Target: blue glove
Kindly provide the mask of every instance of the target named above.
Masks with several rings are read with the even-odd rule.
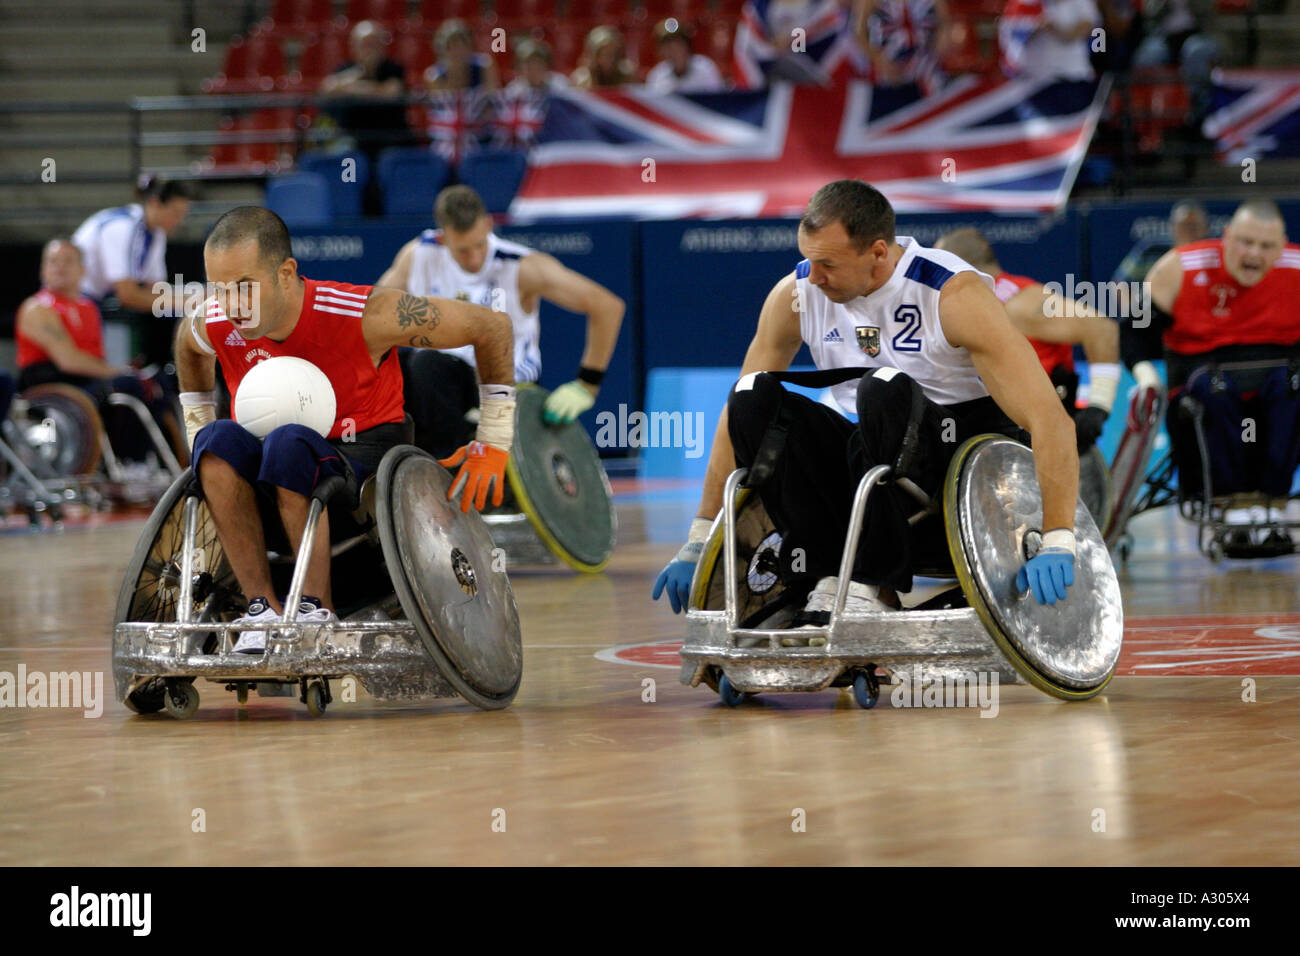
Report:
[[[1058,529],[1044,533],[1042,548],[1033,558],[1027,561],[1017,573],[1016,586],[1021,593],[1031,590],[1040,604],[1051,605],[1066,598],[1068,589],[1074,582],[1074,532]]]
[[[681,549],[676,557],[659,574],[652,592],[652,600],[658,600],[666,589],[673,612],[680,613],[689,606],[691,582],[712,522],[703,518],[695,518],[692,524],[688,541]]]

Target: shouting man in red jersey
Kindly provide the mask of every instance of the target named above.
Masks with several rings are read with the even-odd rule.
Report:
[[[285,223],[264,207],[243,206],[226,213],[213,228],[203,247],[207,277],[214,294],[201,311],[180,324],[176,342],[176,362],[194,467],[228,559],[250,606],[240,622],[273,623],[281,613],[266,557],[267,543],[286,537],[295,551],[305,526],[312,491],[319,480],[351,470],[358,481],[374,471],[387,449],[411,439],[404,421],[402,377],[397,347],[443,348],[473,345],[480,376],[481,417],[476,439],[442,463],[461,466],[450,493],[463,493],[462,510],[484,506],[490,489],[499,505],[513,433],[513,342],[510,320],[502,313],[455,300],[410,295],[399,290],[318,281],[299,276]],[[336,395],[336,419],[327,439],[302,425],[281,426],[260,440],[233,420],[215,420],[215,363],[219,361],[232,397],[246,373],[261,360],[289,355],[311,361],[329,378]],[[313,622],[334,621],[329,568],[331,532],[341,531],[324,517],[313,547],[298,619]],[[243,630],[234,650],[243,653],[262,653],[266,631]]]
[[[1179,408],[1182,397],[1195,398],[1204,408],[1203,428],[1209,460],[1211,491],[1216,495],[1259,491],[1271,497],[1286,498],[1300,459],[1300,247],[1286,242],[1285,225],[1278,207],[1269,200],[1252,200],[1239,205],[1221,239],[1209,239],[1176,247],[1164,255],[1148,274],[1155,323],[1162,331],[1171,400],[1168,424],[1183,492],[1202,493],[1202,467],[1192,422]],[[1292,549],[1282,530],[1273,530],[1262,545],[1282,552]],[[1137,361],[1133,372],[1140,383],[1159,379],[1147,361]],[[1215,367],[1226,362],[1259,362],[1260,366],[1224,370]]]

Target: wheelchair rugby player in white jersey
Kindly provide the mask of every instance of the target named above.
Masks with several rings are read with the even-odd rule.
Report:
[[[658,576],[652,597],[667,594],[674,611],[706,609],[696,566],[709,541],[708,562],[717,561],[715,518],[726,501],[738,501],[737,482],[756,494],[780,539],[774,561],[765,569],[749,563],[749,584],[769,571],[801,610],[779,631],[753,631],[727,603],[732,633],[768,635],[785,647],[834,649],[835,616],[890,620],[932,597],[913,587],[913,574],[955,565],[964,591],[985,567],[997,565],[988,602],[996,618],[1002,604],[1041,608],[1027,629],[1037,641],[1044,628],[1040,617],[1061,611],[1049,642],[1076,640],[1063,623],[1077,614],[1104,623],[1107,634],[1085,650],[1102,668],[1071,687],[1038,686],[1062,697],[1088,697],[1108,681],[1118,652],[1118,588],[1095,586],[1095,578],[1115,575],[1099,534],[1078,500],[1078,458],[1074,428],[1028,341],[1013,327],[987,276],[956,257],[894,234],[894,211],[882,193],[864,182],[840,179],[817,190],[799,224],[798,244],[805,258],[769,292],[741,370],[717,428],[700,507],[687,543]],[[859,416],[856,425],[836,410],[784,389],[781,381],[828,386],[842,408]],[[948,504],[955,471],[982,456],[987,462],[958,482],[966,491],[981,486],[976,498]],[[999,533],[970,534],[966,515],[998,512]],[[1069,597],[1076,570],[1076,523],[1080,534],[1088,592]],[[802,344],[807,342],[819,373],[785,373]],[[997,497],[1009,484],[1020,504],[1006,508]],[[969,567],[956,555],[958,534],[972,553]],[[1017,442],[1024,428],[1032,439],[1033,453]],[[1100,612],[1089,603],[1099,598],[1114,609]],[[841,590],[840,569],[849,569],[850,583]],[[772,687],[763,689],[819,689],[811,685]],[[739,586],[745,587],[744,567],[737,564]],[[855,489],[862,509],[855,524]],[[682,656],[691,665],[689,636]]]

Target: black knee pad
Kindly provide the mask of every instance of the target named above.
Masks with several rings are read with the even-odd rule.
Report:
[[[765,372],[747,374],[736,382],[729,394],[727,403],[729,432],[735,446],[739,437],[744,447],[756,446],[769,426],[778,416],[785,390],[781,383],[773,376]]]
[[[859,419],[859,430],[865,441],[873,437],[886,437],[881,463],[889,463],[897,475],[907,475],[918,451],[920,434],[926,407],[926,400],[920,385],[906,373],[892,368],[874,368],[860,380],[857,392],[857,408]]]

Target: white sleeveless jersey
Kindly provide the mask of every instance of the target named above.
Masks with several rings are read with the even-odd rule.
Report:
[[[514,374],[517,382],[535,382],[541,371],[539,307],[527,313],[522,309],[518,286],[520,260],[534,250],[489,233],[487,256],[479,273],[469,273],[463,270],[442,243],[440,230],[430,229],[422,233],[414,250],[406,291],[416,295],[445,297],[506,311],[512,323],[514,339]],[[474,350],[471,345],[444,350],[475,366]]]
[[[944,336],[939,320],[939,296],[944,284],[957,272],[974,272],[992,289],[994,280],[951,253],[924,247],[908,236],[895,239],[904,251],[890,279],[880,288],[844,304],[835,303],[809,282],[810,263],[803,259],[795,269],[801,334],[819,370],[849,367],[894,367],[908,374],[920,385],[926,397],[937,404],[949,405],[989,395],[966,350],[952,346]],[[856,414],[856,379],[833,387],[834,399],[849,413]]]

